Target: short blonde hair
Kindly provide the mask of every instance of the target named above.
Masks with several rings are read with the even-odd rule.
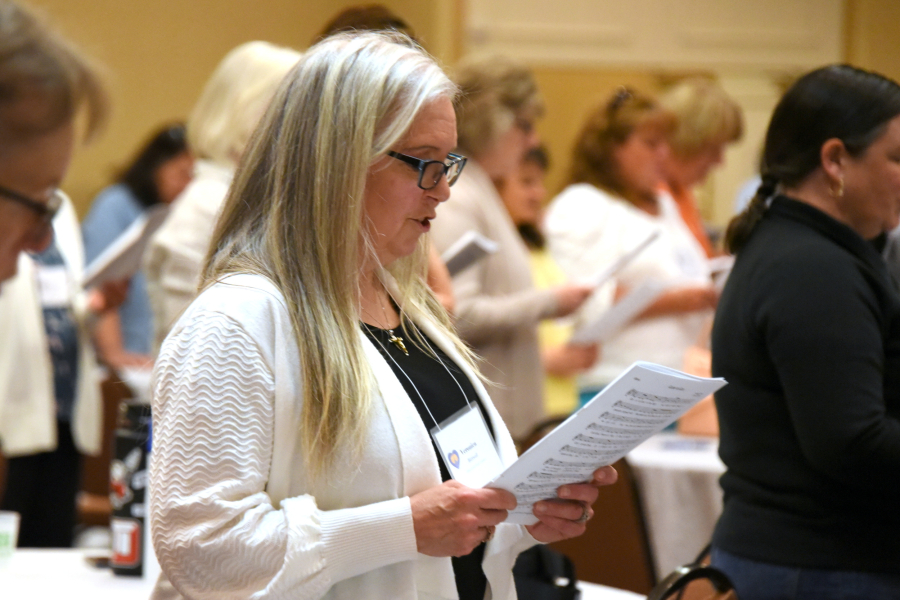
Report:
[[[465,59],[458,64],[453,79],[462,91],[456,107],[459,150],[476,159],[513,125],[516,118],[535,119],[543,114],[544,105],[532,72],[524,66],[504,56],[484,56]]]
[[[96,67],[70,43],[53,30],[37,15],[13,2],[0,0],[0,145],[15,143],[55,129],[73,118],[80,108],[85,108],[86,117],[86,136],[90,137],[100,129],[108,114],[109,100]]]
[[[253,131],[285,74],[297,63],[302,55],[297,51],[261,41],[254,41],[237,46],[225,56],[207,82],[189,117],[187,125],[188,143],[195,156],[226,166],[235,166],[239,160]]]
[[[702,78],[691,78],[680,82],[668,89],[660,98],[660,105],[676,115],[677,123],[668,139],[672,152],[678,156],[689,157],[696,155],[706,146],[730,143],[739,140],[743,133],[743,116],[741,107],[714,81]]]
[[[255,272],[269,277],[284,295],[300,354],[303,385],[301,435],[304,459],[312,475],[321,474],[339,448],[358,449],[368,421],[373,379],[360,338],[358,311],[360,260],[372,247],[364,238],[364,196],[368,169],[404,136],[423,107],[440,98],[455,99],[456,89],[436,63],[407,37],[397,33],[355,33],[332,35],[311,48],[283,82],[252,139],[228,195],[212,241],[201,285],[208,285],[229,272]],[[400,310],[432,320],[468,357],[445,312],[426,285],[425,274],[428,240],[423,237],[416,252],[389,265],[400,288]]]

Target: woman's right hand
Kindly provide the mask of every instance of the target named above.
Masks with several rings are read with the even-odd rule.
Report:
[[[715,309],[719,296],[718,291],[714,286],[692,286],[675,288],[662,293],[638,318],[649,318],[676,314],[683,314],[702,310]]]
[[[554,290],[557,301],[557,309],[554,317],[563,317],[569,315],[579,308],[590,296],[595,291],[596,287],[591,285],[573,284],[569,283],[558,286]]]
[[[487,538],[491,528],[504,521],[509,511],[516,507],[516,499],[510,492],[499,489],[475,489],[467,487],[456,481],[451,480],[410,497],[418,552],[429,556],[442,557],[467,555]]]
[[[541,353],[545,371],[549,374],[559,377],[568,377],[576,375],[588,369],[595,364],[600,355],[600,344],[590,344],[586,345],[568,343],[548,348]]]

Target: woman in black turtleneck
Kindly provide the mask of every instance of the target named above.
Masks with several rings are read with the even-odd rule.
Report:
[[[900,86],[884,77],[847,66],[830,66],[811,72],[796,82],[776,107],[766,137],[762,184],[752,203],[729,227],[725,243],[738,257],[719,304],[713,334],[713,372],[730,383],[715,395],[721,430],[720,453],[728,469],[721,481],[726,502],[713,539],[713,562],[733,578],[740,600],[860,598],[900,598],[900,300],[881,255],[869,241],[896,227],[900,218]]]

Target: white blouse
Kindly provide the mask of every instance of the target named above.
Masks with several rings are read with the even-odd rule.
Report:
[[[633,289],[646,280],[656,280],[670,287],[707,285],[711,283],[709,265],[705,253],[683,221],[674,200],[665,193],[658,197],[660,215],[650,215],[627,202],[589,184],[568,185],[551,203],[546,216],[545,229],[551,254],[566,274],[577,281],[590,279],[657,230],[661,235],[618,274],[615,283]],[[581,389],[595,389],[605,386],[635,361],[643,360],[681,369],[685,350],[696,342],[713,311],[707,310],[635,321],[602,345],[601,358],[595,366],[578,379]],[[613,286],[607,286],[588,301],[578,315],[580,322],[592,322],[612,305]]]

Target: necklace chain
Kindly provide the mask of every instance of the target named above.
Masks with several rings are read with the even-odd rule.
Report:
[[[410,355],[405,345],[403,338],[395,334],[393,328],[386,327],[382,326],[374,316],[360,303],[361,310],[374,321],[376,326],[388,332],[390,336],[388,341],[393,344],[407,356]],[[384,318],[384,322],[387,323],[388,321],[383,303],[379,302]]]

